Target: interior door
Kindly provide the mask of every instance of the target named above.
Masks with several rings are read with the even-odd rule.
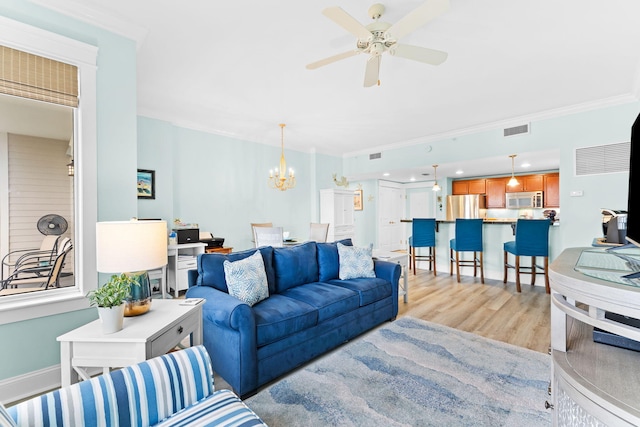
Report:
[[[379,216],[379,237],[378,246],[380,250],[390,251],[404,249],[405,245],[401,219],[405,209],[405,203],[404,190],[398,188],[383,186],[379,186]]]

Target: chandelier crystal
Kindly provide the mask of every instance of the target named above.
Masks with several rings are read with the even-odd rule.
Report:
[[[284,154],[284,130],[285,124],[278,124],[281,128],[281,156],[279,166],[269,171],[268,184],[270,188],[285,191],[294,188],[296,184],[296,182],[293,169],[289,168],[289,175],[287,178],[287,173],[286,162]]]
[[[519,185],[519,183],[517,179],[515,178],[514,173],[514,160],[517,155],[515,154],[513,154],[509,156],[511,158],[512,162],[512,176],[508,182],[507,185],[511,187],[513,187]]]
[[[438,165],[437,164],[433,164],[435,165],[432,165],[434,169],[434,184],[432,188],[432,191],[436,192],[441,190],[441,187],[438,185],[437,180],[437,169]]]

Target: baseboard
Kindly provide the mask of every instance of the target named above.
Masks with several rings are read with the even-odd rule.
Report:
[[[0,381],[0,401],[6,406],[10,406],[16,402],[56,388],[59,388],[61,384],[61,369],[59,364]]]
[[[61,368],[59,364],[52,366],[0,381],[0,402],[6,406],[10,406],[17,402],[21,401],[54,389],[60,388],[61,384]],[[102,368],[89,368],[87,370],[90,376],[98,375],[102,373]]]

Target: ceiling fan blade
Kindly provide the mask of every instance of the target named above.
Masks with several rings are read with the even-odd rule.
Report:
[[[396,40],[398,40],[446,11],[449,6],[449,0],[429,0],[398,21],[389,28],[386,33]]]
[[[388,52],[392,55],[401,57],[433,65],[439,65],[447,59],[448,53],[443,51],[410,45],[402,44],[397,44]]]
[[[352,50],[335,55],[306,65],[306,68],[312,70],[332,63],[352,56],[358,55],[362,51],[358,50]]]
[[[381,55],[375,55],[371,56],[367,62],[366,67],[364,81],[364,87],[369,87],[373,86],[377,84],[379,80],[379,73],[381,61]]]
[[[327,8],[322,11],[324,15],[346,30],[354,35],[359,39],[367,39],[371,36],[371,32],[363,25],[341,8],[337,6]]]

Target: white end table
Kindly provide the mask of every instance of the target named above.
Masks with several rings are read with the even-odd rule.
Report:
[[[135,364],[166,353],[180,343],[187,335],[191,335],[191,345],[202,345],[202,301],[195,305],[183,305],[185,300],[167,300],[153,299],[149,313],[134,317],[125,317],[123,330],[112,334],[103,334],[100,319],[96,320],[58,337],[61,347],[61,377],[62,387],[78,381],[78,376],[86,380],[91,376],[85,370],[89,367],[101,367],[105,373],[111,368],[117,368]],[[74,370],[79,375],[73,375]]]
[[[386,261],[395,263],[400,264],[401,268],[401,276],[403,279],[399,294],[404,296],[404,303],[408,303],[408,276],[407,272],[408,266],[408,254],[400,252],[385,251],[374,249],[372,253],[373,258],[382,261]]]

